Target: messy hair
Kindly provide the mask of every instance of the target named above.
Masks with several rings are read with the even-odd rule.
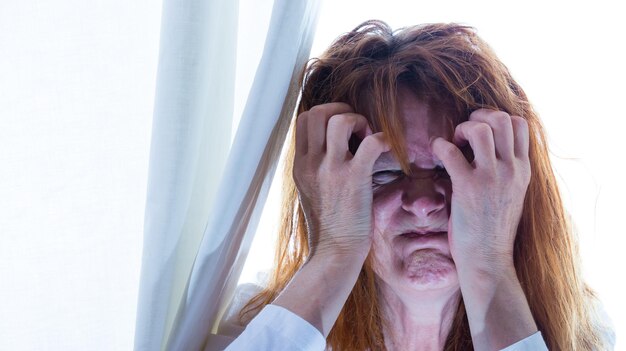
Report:
[[[407,88],[437,112],[437,116],[448,119],[455,126],[467,120],[472,111],[483,108],[499,110],[524,118],[528,123],[530,134],[529,156],[532,173],[514,246],[514,263],[518,277],[537,325],[550,350],[597,350],[603,348],[598,327],[593,321],[594,294],[582,280],[576,239],[561,199],[549,158],[545,132],[525,93],[488,45],[478,37],[473,28],[457,24],[428,24],[409,27],[394,31],[382,21],[367,21],[340,37],[319,57],[309,61],[303,72],[298,115],[316,105],[333,102],[345,102],[368,119],[374,132],[384,132],[393,152],[405,172],[409,172],[406,147],[397,101],[399,89]],[[307,227],[292,174],[296,133],[292,134],[285,164],[281,222],[273,272],[267,286],[242,309],[240,316],[242,321],[250,319],[275,299],[307,259],[309,251]],[[327,339],[328,346],[335,350],[385,350],[383,329],[385,324],[380,308],[376,277],[370,255],[366,260],[357,281]],[[464,305],[461,300],[445,345],[445,350],[473,350],[471,335]]]

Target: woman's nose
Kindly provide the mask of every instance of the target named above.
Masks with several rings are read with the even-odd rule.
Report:
[[[434,182],[431,180],[414,180],[407,182],[401,198],[402,208],[406,211],[412,213],[418,217],[425,219],[434,215],[446,208],[445,196],[440,190],[436,189]]]

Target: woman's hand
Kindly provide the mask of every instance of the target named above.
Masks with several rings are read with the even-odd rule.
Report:
[[[528,125],[524,119],[518,116],[511,116],[505,112],[485,109],[480,109],[471,114],[468,121],[459,124],[456,128],[452,143],[440,138],[432,140],[431,147],[434,154],[442,161],[450,176],[452,183],[452,199],[448,233],[451,252],[460,275],[466,272],[476,273],[480,276],[510,273],[513,266],[513,246],[531,174],[530,164],[528,155],[529,143]],[[466,159],[459,148],[469,142],[475,156],[471,165]]]
[[[372,217],[372,196],[371,179],[373,164],[380,154],[389,149],[380,132],[373,135],[366,119],[361,115],[354,113],[351,107],[344,103],[328,103],[316,106],[298,116],[296,127],[296,147],[293,174],[308,227],[310,253],[307,262],[302,266],[282,292],[272,303],[287,309],[306,320],[327,337],[356,282],[371,245]],[[354,155],[349,150],[349,139],[353,133],[363,140]]]
[[[293,174],[308,227],[311,255],[360,255],[364,259],[371,248],[372,216],[372,166],[381,153],[390,150],[381,133],[373,134],[364,116],[354,113],[351,107],[344,103],[329,103],[316,106],[298,116],[296,127],[296,149]],[[356,134],[362,141],[354,155],[349,150],[349,140],[352,134]]]
[[[535,333],[537,328],[522,288],[517,277],[513,261],[513,247],[526,193],[531,175],[531,169],[528,155],[529,145],[528,125],[523,118],[499,111],[480,109],[472,113],[468,121],[457,125],[452,144],[441,138],[432,141],[431,148],[447,169],[452,182],[452,200],[448,231],[451,253],[456,265],[462,295],[467,313],[474,349],[479,350],[499,350]],[[475,158],[470,165],[458,147],[468,142],[473,150]]]

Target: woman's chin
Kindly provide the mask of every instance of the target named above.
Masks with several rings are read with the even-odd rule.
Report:
[[[438,290],[446,288],[458,286],[458,278],[455,264],[453,260],[448,256],[436,250],[427,250],[418,250],[411,253],[408,257],[404,258],[397,268],[399,269],[400,279],[404,285],[412,290]]]

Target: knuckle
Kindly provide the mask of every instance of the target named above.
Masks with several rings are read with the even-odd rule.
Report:
[[[516,124],[517,127],[520,127],[525,129],[528,130],[528,124],[527,120],[522,117],[518,116],[511,116],[512,121]]]
[[[311,118],[312,122],[316,124],[326,124],[327,122],[327,117],[323,114],[312,115]]]
[[[484,108],[479,108],[481,109],[474,110],[474,111],[470,113],[470,119],[475,118],[480,115],[487,113],[487,112],[491,110],[489,110]]]
[[[510,119],[511,116],[506,112],[501,110],[496,110],[489,114],[495,119],[500,120],[506,120]]]
[[[364,146],[366,150],[385,148],[385,142],[382,136],[383,135],[379,135],[373,134],[364,138],[359,147],[363,147]]]
[[[325,110],[325,106],[323,105],[315,105],[308,111],[304,113],[308,113],[307,112],[311,115],[316,116],[323,115]]]
[[[303,112],[297,116],[296,123],[296,127],[298,127],[305,123],[306,123],[307,118],[309,118],[309,114],[307,110],[306,112]]]
[[[501,111],[497,111],[492,114],[493,118],[492,119],[493,123],[499,126],[511,125],[511,119],[508,113]]]
[[[477,119],[487,121],[494,123],[501,123],[505,122],[509,120],[511,116],[506,112],[501,110],[497,110],[491,109],[484,108],[473,111],[470,116],[473,121]]]
[[[363,142],[367,141],[368,144],[376,146],[382,143],[381,137],[382,136],[373,134],[368,136],[363,139]]]
[[[450,144],[445,144],[441,146],[442,157],[443,156],[448,159],[451,158],[455,158],[457,155],[456,151],[454,146]]]
[[[318,130],[318,128],[322,127],[326,128],[328,126],[326,125],[327,121],[324,115],[309,115],[307,122],[307,131],[309,135],[314,131]]]
[[[353,123],[355,119],[354,116],[352,116],[348,114],[337,114],[330,117],[328,124],[333,126],[333,128],[335,128],[342,127],[340,128],[346,127]]]
[[[328,130],[332,130],[336,129],[342,125],[342,121],[340,117],[342,115],[334,115],[330,117],[327,123],[327,128]]]
[[[473,129],[474,133],[475,133],[482,136],[493,133],[492,132],[492,129],[488,124],[484,123],[479,123],[475,125],[474,125]]]

